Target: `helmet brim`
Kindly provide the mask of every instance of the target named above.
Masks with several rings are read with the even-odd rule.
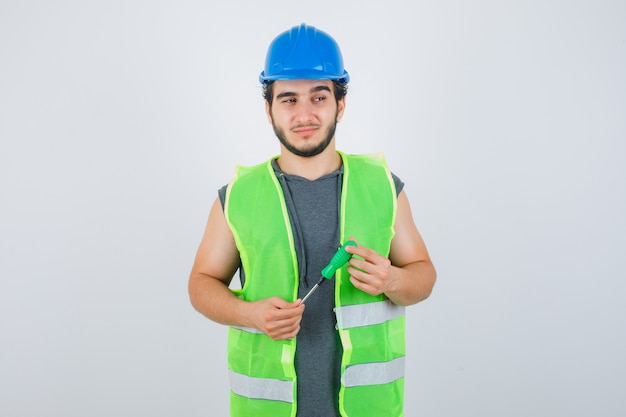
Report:
[[[261,84],[265,84],[271,81],[304,79],[309,80],[325,80],[338,81],[345,84],[349,83],[349,76],[348,72],[344,70],[342,75],[330,74],[324,71],[306,70],[285,70],[287,71],[282,71],[278,74],[270,75],[265,75],[265,71],[260,72],[259,80]]]

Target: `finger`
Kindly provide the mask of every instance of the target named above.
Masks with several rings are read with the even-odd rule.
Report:
[[[349,262],[349,266],[348,268],[352,267],[354,269],[370,273],[371,271],[372,264],[364,260],[358,259],[356,258],[352,258]]]
[[[288,302],[279,297],[272,297],[269,299],[273,306],[279,309],[285,309],[289,307],[291,303]]]
[[[299,297],[295,302],[291,303],[290,304],[288,308],[295,308],[302,307],[303,310],[305,305],[301,304],[301,300],[302,301]]]
[[[297,325],[299,321],[297,318],[290,318],[292,319],[278,320],[272,320],[267,322],[265,327],[268,332],[275,334],[280,333],[286,331],[283,329],[288,329],[288,331],[293,328],[293,326]]]
[[[369,286],[375,285],[376,277],[373,275],[359,269],[354,269],[356,268],[349,267],[348,272],[353,279],[357,281],[363,285],[371,285]]]
[[[376,296],[381,293],[384,283],[384,279],[377,275],[377,274],[365,272],[360,270],[349,267],[348,272],[351,276],[351,281],[356,287]]]
[[[300,319],[298,319],[294,322],[289,322],[273,323],[273,326],[268,330],[267,334],[275,340],[279,340],[288,339],[295,337],[299,332],[300,328]]]
[[[366,282],[358,280],[358,279],[351,275],[350,279],[351,283],[358,289],[367,293],[371,295],[379,295],[380,293],[377,289],[376,287],[371,285]]]
[[[347,252],[360,257],[366,260],[370,261],[375,260],[377,256],[381,256],[377,252],[372,249],[357,244],[357,246],[351,246],[349,245],[345,247]]]
[[[271,319],[278,322],[283,321],[288,321],[296,319],[300,320],[304,312],[305,306],[303,305],[295,305],[295,301],[294,303],[290,303],[284,308],[279,308],[274,310]]]
[[[299,332],[300,328],[298,326],[298,328],[292,331],[288,332],[284,332],[274,336],[269,336],[274,340],[278,341],[279,340],[290,340],[297,336]]]

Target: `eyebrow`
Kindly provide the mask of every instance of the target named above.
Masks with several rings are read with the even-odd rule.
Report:
[[[321,91],[327,91],[330,93],[331,91],[329,87],[325,85],[314,86],[309,92],[313,93]],[[293,97],[298,95],[294,92],[286,91],[288,92],[283,92],[278,94],[275,99],[279,99],[287,97]]]

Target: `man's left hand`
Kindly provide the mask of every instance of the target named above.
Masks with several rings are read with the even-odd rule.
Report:
[[[363,259],[352,257],[349,262],[348,272],[351,274],[350,280],[355,287],[371,295],[379,295],[389,290],[391,282],[390,276],[391,276],[392,265],[389,259],[381,255],[374,250],[360,245],[359,246],[357,241],[357,246],[347,246],[346,251]]]

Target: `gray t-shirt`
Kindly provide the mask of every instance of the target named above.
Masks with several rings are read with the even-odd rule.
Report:
[[[337,330],[334,312],[334,279],[319,287],[315,293],[307,300],[300,331],[297,336],[295,365],[297,377],[297,393],[298,417],[339,417],[338,404],[338,395],[340,387],[340,369],[342,349]],[[341,244],[339,240],[339,213],[343,168],[312,181],[295,175],[282,173],[274,160],[274,169],[282,187],[292,225],[299,267],[300,283],[298,291],[299,297],[303,297],[321,278],[321,270],[325,267]],[[405,185],[398,177],[392,174],[398,195]],[[226,186],[218,191],[223,206]],[[243,286],[246,271],[239,271]]]

